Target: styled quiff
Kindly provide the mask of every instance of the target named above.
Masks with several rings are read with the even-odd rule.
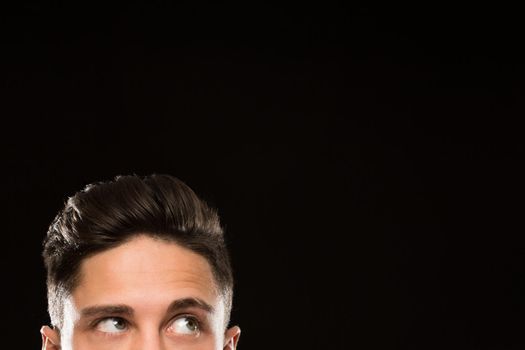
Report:
[[[69,199],[50,225],[44,243],[43,256],[47,273],[48,309],[52,325],[61,329],[63,321],[63,307],[65,299],[70,295],[78,283],[81,262],[88,257],[115,247],[127,242],[139,234],[145,234],[157,238],[176,243],[204,257],[211,266],[217,287],[225,302],[225,320],[227,326],[231,309],[233,290],[233,279],[229,256],[225,245],[223,232],[217,212],[200,199],[186,184],[172,176],[155,174],[144,177],[133,175],[115,177],[113,181],[93,183],[88,185]]]

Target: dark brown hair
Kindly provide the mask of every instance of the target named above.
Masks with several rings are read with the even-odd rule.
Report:
[[[71,293],[78,283],[80,265],[83,260],[92,255],[120,245],[128,241],[138,234],[144,234],[174,242],[203,256],[211,266],[218,289],[223,295],[225,302],[226,323],[228,322],[232,299],[233,287],[233,280],[230,262],[218,215],[185,184],[177,178],[167,175],[154,175],[143,177],[134,175],[118,176],[113,181],[90,184],[70,198],[51,224],[44,242],[43,257],[47,271],[48,309],[52,324],[61,329],[63,318],[63,306],[65,298]]]

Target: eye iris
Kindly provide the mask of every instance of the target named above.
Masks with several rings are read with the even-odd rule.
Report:
[[[116,329],[120,330],[124,330],[125,328],[125,324],[122,319],[118,319],[116,318],[112,320],[113,325]]]
[[[186,319],[186,325],[189,330],[193,332],[196,332],[198,329],[197,323],[192,319]]]

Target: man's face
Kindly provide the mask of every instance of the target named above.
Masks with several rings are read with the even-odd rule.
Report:
[[[92,256],[84,260],[81,266],[79,283],[64,306],[64,324],[60,335],[46,326],[42,331],[46,349],[79,350],[200,349],[205,350],[234,349],[240,330],[235,326],[224,332],[224,302],[216,287],[210,266],[205,258],[176,244],[141,235],[120,246]]]

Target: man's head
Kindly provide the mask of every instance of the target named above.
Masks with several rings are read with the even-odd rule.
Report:
[[[157,349],[213,349],[234,348],[239,336],[238,326],[227,329],[232,301],[233,281],[230,263],[218,215],[195,195],[193,191],[178,179],[165,175],[153,175],[148,177],[120,176],[111,182],[91,184],[70,198],[50,226],[44,245],[43,253],[47,274],[49,312],[54,329],[43,327],[42,331],[45,348],[70,350],[97,349],[141,349],[145,346]]]

